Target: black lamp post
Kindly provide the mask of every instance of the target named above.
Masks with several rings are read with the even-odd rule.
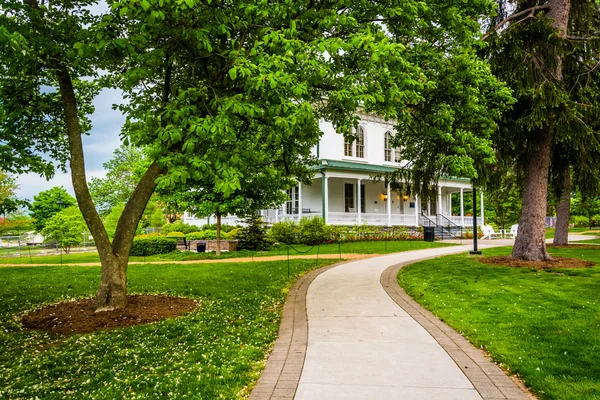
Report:
[[[63,209],[62,208],[64,204],[60,195],[60,192],[58,195],[57,201],[56,203],[59,209]],[[60,245],[57,240],[57,247],[59,247],[60,259],[60,263],[62,267],[62,249]]]
[[[473,243],[473,251],[470,251],[470,254],[475,255],[482,255],[481,251],[478,251],[477,242],[478,238],[477,221],[477,200],[476,189],[474,185],[473,188],[473,230],[474,234]]]

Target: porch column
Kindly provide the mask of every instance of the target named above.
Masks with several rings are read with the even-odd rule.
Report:
[[[464,226],[464,188],[460,188],[460,208],[461,226],[465,227]]]
[[[328,178],[323,172],[322,191],[322,207],[323,219],[325,223],[327,223],[328,217]]]
[[[438,186],[438,195],[437,210],[437,214],[443,214],[442,209],[442,190],[441,186]]]
[[[419,226],[419,206],[418,195],[415,194],[415,226]]]
[[[362,206],[361,201],[361,179],[357,179],[357,212],[358,210],[357,219],[357,223],[360,224],[361,224],[361,210]]]
[[[275,222],[277,223],[279,219],[279,209],[277,209],[279,208],[275,209]]]
[[[447,193],[448,203],[448,215],[451,216],[452,216],[452,193]]]
[[[301,191],[302,186],[301,182],[298,182],[298,219],[299,221],[302,217],[302,189]]]
[[[482,217],[481,225],[485,224],[484,213],[484,197],[483,190],[480,190],[480,201],[481,219]]]
[[[392,200],[391,195],[391,186],[389,182],[388,181],[387,188],[387,226],[391,226],[391,204]]]

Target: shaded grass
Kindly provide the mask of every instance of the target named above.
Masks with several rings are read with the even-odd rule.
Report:
[[[399,284],[417,301],[467,337],[476,345],[485,347],[503,366],[520,375],[527,385],[543,399],[600,399],[600,366],[597,355],[600,348],[600,267],[562,270],[552,269],[540,271],[532,269],[485,265],[463,254],[418,263],[401,270],[398,277]],[[574,248],[549,248],[553,255],[585,259],[596,263],[600,263],[600,251]],[[510,254],[510,248],[484,249],[484,256],[505,255]]]
[[[306,254],[310,255],[317,254],[355,253],[364,254],[382,254],[453,245],[449,243],[416,241],[370,241],[364,242],[333,243],[316,246],[297,245],[289,246],[289,255],[295,255]],[[241,257],[284,256],[288,255],[288,245],[279,245],[266,252],[255,252],[246,250],[233,252],[223,252],[219,257],[212,253],[182,252],[178,251],[166,254],[144,257],[130,257],[130,261],[138,262],[159,261],[179,261],[213,259],[224,259]],[[0,264],[60,264],[60,255],[49,255],[48,256],[30,257],[26,256],[10,258],[0,258]],[[75,263],[86,263],[99,262],[98,252],[89,252],[87,253],[72,253],[67,255],[62,254],[62,264]]]
[[[100,279],[100,267],[61,267],[3,268],[0,276],[0,398],[93,398],[97,399],[154,398],[235,399],[243,395],[258,377],[267,351],[275,340],[281,315],[281,308],[287,289],[299,274],[316,267],[316,260],[290,260],[291,276],[288,280],[287,261],[235,264],[169,265],[138,265],[130,267],[128,277],[130,293],[158,293],[194,298],[201,302],[201,308],[182,317],[139,326],[74,336],[67,338],[47,333],[21,330],[18,315],[26,310],[67,299],[94,296]],[[322,260],[318,266],[328,265],[334,261]]]
[[[592,235],[592,236],[596,235],[600,236],[600,230],[596,229],[597,230],[590,230],[589,227],[571,227],[573,228],[569,228],[569,233],[575,233],[585,235]],[[555,228],[546,228],[546,237],[547,239],[554,238]]]

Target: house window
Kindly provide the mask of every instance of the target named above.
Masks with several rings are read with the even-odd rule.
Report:
[[[349,183],[345,183],[344,187],[345,207],[345,212],[355,212],[354,199],[354,185]]]
[[[389,131],[385,133],[384,143],[385,153],[385,161],[389,162],[393,161],[392,157],[393,151],[391,144],[392,135]]]
[[[356,152],[355,156],[358,158],[364,158],[364,150],[365,144],[364,133],[364,129],[361,125],[360,127],[359,125],[357,133],[356,148]]]
[[[356,135],[356,139],[352,142],[347,138],[345,138],[344,145],[344,156],[349,157],[361,158],[365,158],[365,134],[363,126],[359,126]]]
[[[397,163],[401,161],[401,157],[400,148],[398,147],[395,148],[392,146],[393,136],[391,132],[387,131],[384,137],[384,158],[386,162],[397,162]]]
[[[352,157],[353,155],[353,142],[349,142],[351,141],[347,138],[345,138],[344,149],[344,156]]]
[[[299,191],[297,186],[291,188],[287,190],[287,192],[289,199],[285,204],[286,208],[286,214],[290,215],[293,214],[298,214],[299,202]]]

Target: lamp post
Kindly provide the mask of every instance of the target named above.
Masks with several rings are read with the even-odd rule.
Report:
[[[57,201],[56,203],[59,209],[63,209],[62,208],[64,204],[60,195],[60,192],[58,195]],[[62,258],[62,248],[60,245],[59,241],[57,239],[57,246],[59,249],[60,259],[60,261],[61,267],[63,263]]]
[[[477,223],[477,200],[476,189],[474,185],[473,187],[473,230],[474,234],[473,243],[473,251],[469,251],[471,255],[482,255],[481,251],[478,251],[477,242],[478,238]]]

